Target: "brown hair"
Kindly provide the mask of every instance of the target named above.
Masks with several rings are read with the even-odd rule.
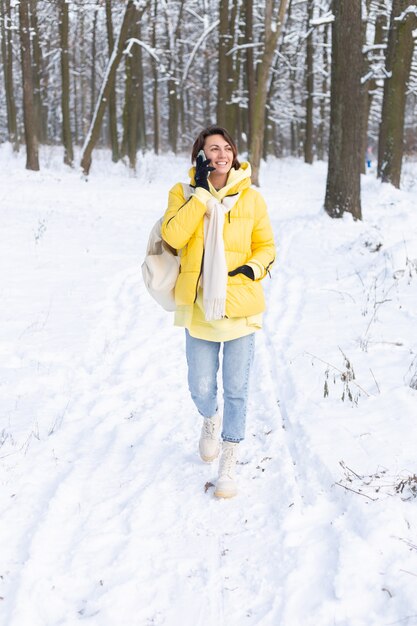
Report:
[[[228,142],[232,149],[233,155],[233,160],[232,167],[236,170],[240,168],[240,163],[237,157],[238,152],[236,144],[234,140],[226,129],[222,127],[215,125],[211,125],[202,130],[195,141],[192,150],[191,157],[191,161],[194,162],[195,161],[200,150],[204,150],[205,139],[209,136],[218,134],[223,136],[226,141]]]

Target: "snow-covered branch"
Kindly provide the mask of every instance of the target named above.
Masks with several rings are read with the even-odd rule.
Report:
[[[203,42],[207,37],[219,24],[221,20],[216,20],[205,30],[197,41],[191,53],[184,70],[181,82],[181,87],[185,82],[187,78],[189,70],[197,52]]]
[[[126,41],[127,45],[123,53],[124,54],[130,56],[131,54],[131,49],[135,43],[140,46],[147,51],[150,56],[159,63],[161,62],[160,59],[153,48],[143,41],[136,38],[131,38]]]
[[[379,50],[381,51],[385,50],[387,46],[386,43],[382,43],[384,44],[376,44],[364,46],[362,50],[363,52],[363,54],[367,54],[370,52]]]
[[[415,6],[408,6],[406,10],[401,13],[398,17],[394,18],[394,21],[398,22],[402,22],[406,20],[409,14],[410,15],[411,14],[417,17],[417,7]]]
[[[335,20],[334,15],[330,12],[318,18],[314,19],[310,22],[311,26],[318,26],[331,23]]]
[[[236,45],[232,48],[226,53],[226,56],[228,56],[239,50],[250,48],[256,48],[265,45],[261,42],[258,43],[252,43]]]

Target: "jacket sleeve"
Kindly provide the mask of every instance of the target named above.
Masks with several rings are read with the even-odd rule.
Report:
[[[184,247],[188,242],[200,223],[206,211],[206,202],[213,196],[203,188],[196,188],[195,192],[187,199],[184,198],[182,184],[178,183],[169,191],[168,206],[164,216],[161,231],[163,239],[172,247],[178,250]]]
[[[254,228],[252,232],[252,256],[246,263],[256,267],[255,274],[255,280],[262,280],[274,262],[276,251],[273,232],[268,213],[265,201],[259,192],[257,192]]]

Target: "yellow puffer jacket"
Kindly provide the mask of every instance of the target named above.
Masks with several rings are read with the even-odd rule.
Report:
[[[275,259],[275,248],[273,234],[265,203],[260,193],[251,187],[250,175],[251,171],[249,163],[242,163],[240,169],[230,171],[226,186],[218,192],[210,185],[210,192],[200,187],[196,188],[188,200],[185,199],[182,183],[177,183],[169,192],[168,208],[165,214],[162,226],[162,237],[171,246],[180,251],[181,261],[180,272],[175,289],[175,298],[177,305],[189,305],[195,303],[201,274],[204,249],[203,221],[207,201],[214,196],[219,200],[226,197],[237,196],[237,200],[225,217],[223,235],[228,272],[251,261],[259,268],[257,280],[253,281],[242,274],[228,276],[226,306],[226,316],[230,318],[252,316],[265,310],[265,299],[260,281],[266,274]],[[190,171],[192,185],[194,185],[194,167]]]

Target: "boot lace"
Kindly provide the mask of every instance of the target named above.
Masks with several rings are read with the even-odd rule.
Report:
[[[232,480],[234,479],[234,473],[236,465],[236,457],[235,446],[231,447],[228,447],[223,450],[220,463],[220,469],[219,473],[221,477],[226,477]]]
[[[205,418],[203,421],[203,438],[212,440],[216,439],[217,435],[216,431],[217,429],[217,425],[215,419],[209,418]]]

